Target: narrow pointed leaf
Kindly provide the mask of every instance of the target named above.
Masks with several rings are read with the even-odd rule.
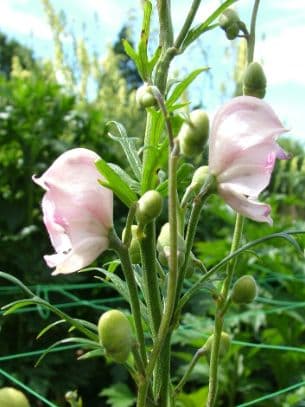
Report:
[[[92,358],[100,357],[105,355],[105,352],[101,346],[100,348],[92,350],[89,351],[78,357],[77,360],[86,360]]]
[[[0,271],[0,278],[4,278],[6,280],[11,282],[21,288],[25,293],[26,294],[32,297],[33,296],[35,296],[35,294],[17,278],[7,273]]]
[[[45,351],[39,358],[35,364],[35,367],[37,367],[45,356],[53,349],[59,345],[70,343],[74,343],[79,344],[80,347],[88,349],[93,349],[100,348],[100,343],[96,342],[86,339],[78,337],[70,337],[72,338],[67,338],[57,341],[45,350]]]
[[[166,103],[166,106],[169,108],[175,103],[191,83],[196,79],[199,74],[209,69],[208,67],[204,67],[193,71],[183,80],[179,83],[175,87],[171,94]]]
[[[137,195],[132,190],[110,166],[102,159],[101,159],[96,162],[97,168],[106,180],[99,180],[100,184],[112,190],[115,194],[126,206],[130,207],[133,203],[137,201]]]
[[[188,33],[183,43],[181,48],[183,50],[199,37],[201,35],[205,32],[209,30],[218,26],[218,24],[211,25],[228,7],[229,7],[235,2],[238,0],[227,0],[218,7],[204,22],[191,29]]]
[[[140,185],[137,181],[130,177],[130,175],[125,172],[122,168],[115,164],[111,163],[109,163],[110,168],[112,168],[115,173],[128,185],[129,185],[133,192],[134,191],[136,193],[140,193]]]
[[[109,129],[113,125],[119,133],[119,136],[115,136],[110,132],[107,133],[112,139],[120,143],[122,147],[129,164],[137,180],[141,180],[141,170],[142,164],[137,152],[136,144],[135,143],[135,139],[128,136],[124,127],[119,122],[111,121],[106,124]]]

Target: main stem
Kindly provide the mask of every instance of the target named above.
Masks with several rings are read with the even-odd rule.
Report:
[[[175,304],[177,284],[178,272],[177,245],[177,236],[178,238],[177,225],[177,181],[176,177],[179,149],[177,144],[175,144],[173,149],[169,154],[169,212],[170,234],[170,251],[169,268],[166,301],[165,307],[157,337],[153,347],[149,362],[146,369],[146,380],[144,385],[139,389],[137,407],[145,407],[148,387],[155,366],[165,341],[168,336],[171,321]]]
[[[141,252],[141,259],[143,267],[143,279],[147,306],[149,318],[153,336],[155,338],[159,329],[161,318],[161,300],[157,274],[156,255],[155,242],[156,238],[155,233],[155,223],[154,221],[146,225],[144,232],[145,236],[140,240]]]
[[[147,362],[147,357],[146,353],[144,333],[141,318],[140,304],[138,292],[133,270],[132,267],[127,246],[123,244],[116,234],[114,230],[113,230],[110,236],[110,246],[118,255],[121,261],[122,268],[124,275],[128,288],[130,296],[130,302],[131,310],[135,323],[136,334],[139,345],[140,354],[142,359],[143,365],[146,366]]]
[[[207,407],[213,407],[216,401],[218,378],[219,351],[222,329],[223,329],[224,315],[228,298],[229,291],[236,264],[236,257],[234,261],[228,262],[226,272],[226,277],[223,283],[222,289],[217,301],[214,331],[214,339],[212,347],[210,362],[209,387]],[[239,246],[241,238],[243,226],[243,217],[239,214],[237,214],[230,254],[232,254]]]

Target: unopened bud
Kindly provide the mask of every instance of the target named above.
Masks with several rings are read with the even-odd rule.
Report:
[[[228,39],[232,40],[236,38],[238,36],[240,28],[240,20],[238,15],[234,9],[228,8],[221,15],[219,19],[219,23],[220,27],[224,30]]]
[[[138,226],[136,225],[132,225],[131,228],[131,235],[132,235],[129,247],[129,252],[131,261],[134,265],[140,263],[141,259],[140,250],[140,245],[137,234],[138,230]],[[126,230],[125,227],[122,233],[122,238],[124,241],[125,233],[126,235]]]
[[[161,265],[168,266],[170,255],[170,225],[171,224],[167,223],[162,226],[157,242],[157,247],[158,255]],[[185,255],[185,251],[186,249],[184,240],[182,236],[178,233],[177,249],[178,263],[180,267],[184,263]]]
[[[145,83],[142,86],[136,90],[136,102],[138,106],[142,108],[146,108],[156,106],[157,102],[152,90],[152,86]]]
[[[243,82],[243,91],[244,95],[253,96],[259,98],[264,98],[266,91],[266,87],[267,81],[262,66],[256,62],[251,62],[248,66],[245,72]]]
[[[219,347],[219,356],[222,357],[226,355],[226,354],[229,350],[231,342],[231,339],[229,335],[225,332],[221,332],[221,335]],[[207,353],[209,357],[212,351],[212,348],[214,340],[214,334],[213,334],[209,336],[204,346],[206,353]]]
[[[194,192],[198,193],[207,180],[210,174],[209,173],[209,167],[207,166],[202,166],[198,168],[197,168],[193,175],[191,185],[191,187]]]
[[[144,193],[142,197],[139,199],[138,204],[136,211],[136,217],[139,224],[144,225],[151,222],[160,215],[163,205],[163,200],[162,195],[158,192],[154,190],[151,190]]]
[[[203,111],[198,109],[191,112],[189,116],[189,120],[182,125],[178,135],[180,145],[180,149],[183,154],[188,157],[192,157],[199,154],[202,150],[204,145],[208,139],[209,131],[209,120],[208,115]]]
[[[254,278],[250,275],[244,275],[235,282],[232,289],[231,298],[232,302],[236,303],[237,304],[247,304],[253,302],[256,297],[257,293],[257,286]]]
[[[98,331],[100,342],[104,348],[107,356],[111,357],[115,362],[120,363],[125,363],[128,357],[131,350],[132,344],[132,333],[131,326],[128,319],[121,311],[117,310],[109,310],[103,314],[100,318],[98,322]]]
[[[20,391],[12,387],[4,387],[0,389],[0,406],[3,407],[30,407],[30,406],[29,402],[24,394]]]

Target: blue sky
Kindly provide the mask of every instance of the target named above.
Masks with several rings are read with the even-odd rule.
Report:
[[[267,100],[296,138],[305,142],[305,55],[302,44],[305,37],[305,0],[261,0],[258,18],[255,60],[263,62],[268,82]],[[132,17],[138,15],[134,22],[134,32],[136,37],[139,33],[139,20],[140,0],[50,0],[56,10],[63,10],[66,14],[68,25],[77,36],[81,37],[84,32],[88,42],[101,56],[105,55],[108,45],[114,41],[122,25]],[[36,56],[46,59],[52,57],[52,35],[47,23],[41,0],[1,0],[0,30],[34,49]],[[208,63],[211,68],[212,81],[206,76],[199,80],[193,88],[193,98],[206,104],[208,109],[213,111],[221,102],[218,90],[220,83],[226,83],[231,70],[230,59],[225,56],[224,49],[231,46],[218,29],[202,38],[201,45],[208,53]],[[198,47],[194,45],[187,55],[177,58],[172,70],[178,69],[182,75],[197,67],[205,65],[205,60]],[[179,30],[190,3],[190,0],[172,0],[172,11],[175,30]],[[196,21],[201,22],[219,4],[219,0],[203,0]],[[245,22],[249,22],[253,0],[239,0],[236,4],[236,8]],[[69,47],[69,37],[65,39]]]

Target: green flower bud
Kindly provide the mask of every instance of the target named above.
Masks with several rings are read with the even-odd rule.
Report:
[[[100,318],[98,322],[98,329],[99,339],[106,352],[106,355],[112,358],[115,362],[120,363],[125,363],[131,350],[133,340],[131,327],[129,321],[125,315],[121,311],[115,310],[109,310],[103,314]]]
[[[198,193],[202,187],[205,183],[209,176],[209,167],[207,166],[202,166],[198,168],[197,168],[193,175],[191,184],[191,188],[194,192]]]
[[[25,395],[20,391],[12,387],[4,387],[0,389],[0,406],[3,407],[30,407],[30,405]]]
[[[236,281],[232,288],[231,297],[232,302],[236,303],[237,304],[247,304],[253,302],[256,297],[257,293],[257,286],[254,278],[250,275],[244,275]]]
[[[208,139],[209,131],[209,122],[208,115],[203,111],[198,109],[191,112],[189,118],[189,120],[182,125],[178,135],[180,145],[180,149],[183,154],[188,157],[192,157],[199,154],[202,150],[204,145]]]
[[[157,242],[157,246],[158,256],[161,264],[168,267],[168,263],[170,255],[170,226],[168,222],[162,226]],[[178,259],[178,263],[180,267],[183,263],[185,258],[185,251],[186,249],[184,240],[182,236],[178,233],[177,251]]]
[[[228,7],[221,15],[219,19],[219,23],[220,27],[224,30],[228,39],[232,40],[236,38],[238,36],[240,28],[240,20],[238,14],[233,9],[229,8]]]
[[[146,191],[143,196],[139,199],[138,204],[136,211],[136,217],[139,224],[144,225],[151,222],[160,215],[161,211],[162,211],[163,201],[162,195],[158,192],[154,190]]]
[[[144,108],[148,108],[157,105],[157,102],[155,97],[152,91],[152,86],[148,85],[145,82],[141,87],[137,89],[136,94],[136,102],[139,107]]]
[[[131,231],[132,237],[129,248],[129,252],[132,264],[138,264],[141,262],[140,245],[139,241],[137,236],[138,226],[134,225],[131,226]],[[124,239],[126,231],[124,227],[124,229],[122,233],[122,239]]]
[[[256,62],[251,62],[248,66],[245,72],[243,80],[243,91],[244,95],[253,96],[259,98],[264,98],[266,91],[266,83],[267,85],[266,77],[263,70],[262,66]]]
[[[231,8],[227,8],[220,16],[218,21],[221,28],[225,30],[226,29],[230,26],[235,23],[237,23],[241,20],[240,19],[236,11]]]
[[[231,340],[230,336],[226,332],[222,332],[221,335],[219,349],[219,356],[222,357],[226,355],[226,354],[229,350],[231,342]],[[214,334],[213,334],[209,336],[204,346],[205,349],[209,357],[210,357],[212,349],[212,345],[214,340]]]
[[[240,30],[239,23],[233,23],[225,29],[226,37],[230,40],[232,40],[238,37],[239,31]]]

